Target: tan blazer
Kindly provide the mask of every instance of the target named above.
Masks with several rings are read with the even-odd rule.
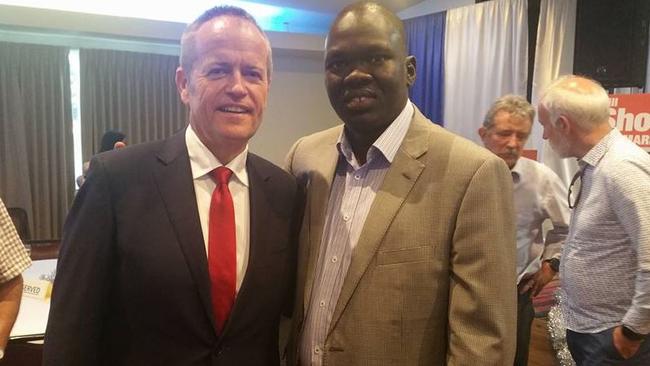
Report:
[[[505,366],[513,364],[516,329],[516,252],[511,175],[503,161],[486,150],[433,124],[416,109],[412,122],[368,214],[338,300],[324,347],[324,364],[340,366],[367,365],[419,365]],[[338,156],[335,144],[342,130],[342,125],[299,139],[287,157],[287,169],[307,186],[308,194],[300,240],[297,296],[292,334],[288,350],[289,365],[296,364],[299,352],[297,346],[312,291],[330,189]]]

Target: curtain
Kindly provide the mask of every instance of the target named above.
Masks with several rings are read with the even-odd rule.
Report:
[[[443,107],[444,43],[446,16],[445,11],[405,20],[404,19],[405,30],[408,42],[408,54],[416,56],[417,79],[410,90],[410,99],[428,118],[438,124],[443,125]]]
[[[560,76],[572,73],[573,68],[575,28],[577,0],[542,0],[540,4],[540,13],[537,37],[537,41],[532,90],[532,104],[537,106],[542,92],[552,81]],[[573,175],[578,168],[575,159],[561,159],[552,149],[548,143],[542,139],[542,129],[539,123],[535,123],[529,142],[534,148],[541,152],[541,161],[555,171],[562,180],[568,185]]]
[[[74,174],[70,74],[67,48],[0,42],[0,129],[2,133],[0,140],[0,193],[8,207],[21,207],[27,212],[31,238],[47,239],[60,237],[63,223],[74,194]]]
[[[477,132],[490,105],[499,97],[505,94],[526,95],[527,77],[528,26],[527,13],[527,0],[495,0],[447,11],[445,44],[444,117],[445,127],[480,144],[480,139]]]
[[[126,134],[127,145],[166,138],[184,127],[187,121],[187,113],[177,93],[174,79],[175,71],[178,65],[178,57],[174,56],[107,50],[81,49],[80,54],[80,70],[82,154],[84,162],[99,151],[102,134],[108,130],[118,130]]]

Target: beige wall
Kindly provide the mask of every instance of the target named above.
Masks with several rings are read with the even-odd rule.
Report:
[[[268,104],[263,123],[250,145],[250,150],[280,165],[284,162],[284,157],[293,143],[300,137],[336,125],[336,116],[329,103],[324,85],[322,56],[309,55],[305,56],[295,55],[274,55],[274,70]]]

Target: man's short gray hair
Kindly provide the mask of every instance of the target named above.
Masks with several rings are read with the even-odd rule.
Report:
[[[564,115],[575,123],[581,128],[587,131],[591,130],[595,127],[609,120],[609,96],[602,86],[596,81],[585,77],[572,75],[567,75],[559,78],[552,82],[545,91],[541,99],[539,104],[545,108],[549,113],[551,122],[554,126],[561,115]],[[575,87],[570,81],[581,79],[591,85],[587,88]]]
[[[229,16],[239,18],[249,22],[257,28],[261,34],[267,46],[267,77],[270,82],[273,67],[272,58],[272,51],[269,39],[266,34],[251,15],[243,9],[233,6],[223,5],[221,6],[216,6],[206,11],[186,27],[181,37],[181,49],[179,62],[186,75],[190,74],[194,63],[197,57],[196,53],[195,34],[198,29],[205,23],[218,17],[225,16]]]
[[[532,123],[535,117],[535,108],[524,98],[517,95],[504,95],[495,101],[487,112],[482,125],[486,128],[491,127],[494,123],[494,118],[497,113],[501,111],[505,111],[515,116],[527,119]]]

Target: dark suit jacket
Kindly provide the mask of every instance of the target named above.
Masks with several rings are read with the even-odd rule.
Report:
[[[183,131],[164,141],[138,145],[97,156],[92,163],[88,179],[76,198],[65,225],[44,349],[44,366],[97,365],[165,365],[279,365],[278,344],[278,325],[281,313],[292,295],[295,265],[295,243],[292,232],[294,210],[299,196],[295,180],[276,166],[252,154],[248,155],[247,166],[250,182],[250,252],[247,270],[230,317],[222,336],[217,335],[212,314],[207,259],[197,210],[189,160]]]

